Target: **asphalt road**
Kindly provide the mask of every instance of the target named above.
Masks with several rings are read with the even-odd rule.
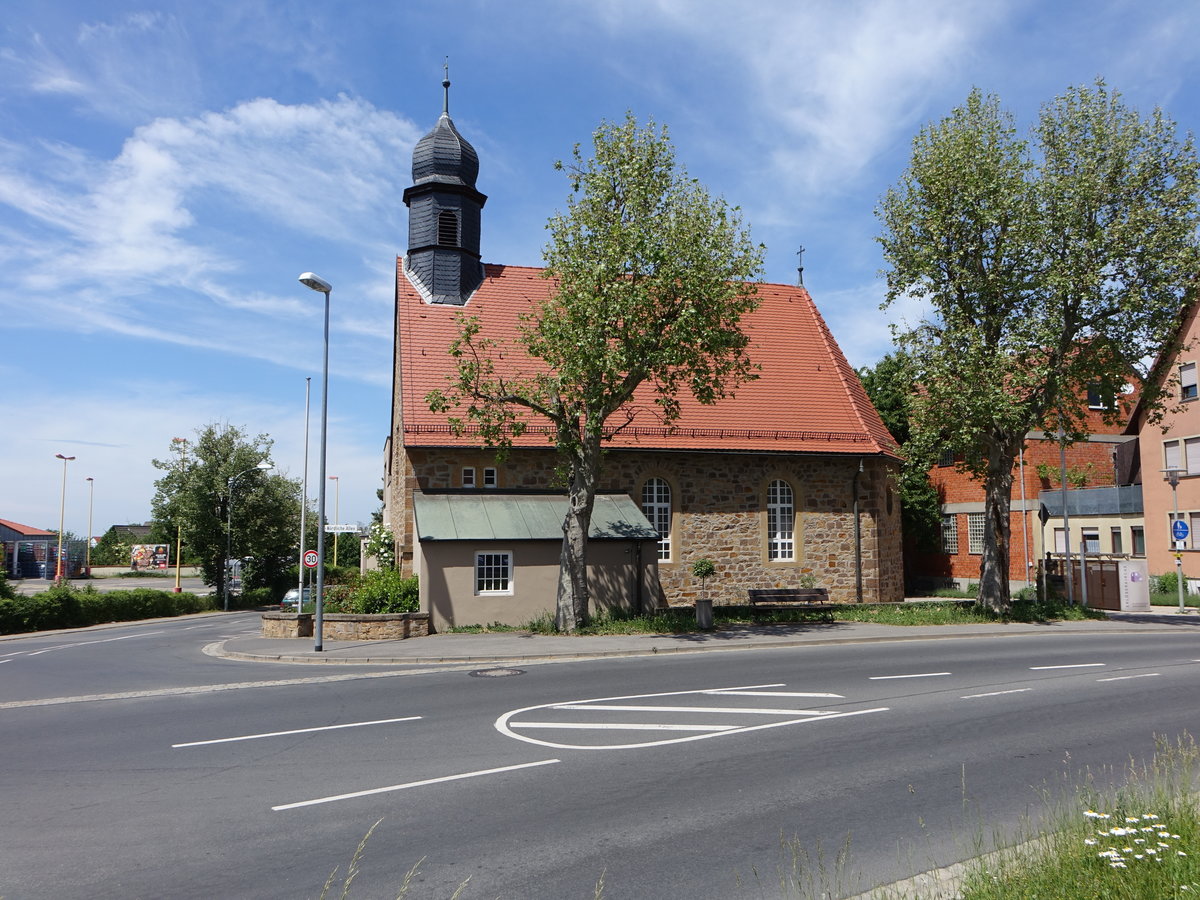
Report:
[[[0,752],[4,761],[0,835],[0,896],[19,898],[316,897],[335,866],[344,874],[358,843],[377,820],[349,897],[395,897],[405,872],[421,861],[409,898],[448,898],[464,879],[466,898],[592,898],[602,877],[605,898],[787,897],[796,849],[831,857],[848,842],[851,857],[842,894],[973,855],[976,835],[1039,810],[1041,789],[1089,767],[1095,774],[1152,751],[1154,735],[1197,731],[1200,649],[1193,634],[1089,635],[865,644],[528,665],[509,675],[427,669],[418,676],[378,667],[273,665],[217,659],[200,653],[205,644],[258,628],[253,613],[0,641]]]

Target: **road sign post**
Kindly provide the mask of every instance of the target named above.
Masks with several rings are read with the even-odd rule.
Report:
[[[311,569],[316,567],[318,565],[319,557],[318,552],[314,550],[309,550],[304,553],[303,560],[304,566]]]

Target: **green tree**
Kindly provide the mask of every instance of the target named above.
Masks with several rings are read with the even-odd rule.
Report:
[[[902,350],[881,358],[874,368],[864,367],[859,370],[859,376],[868,395],[892,435],[899,443],[903,460],[897,486],[901,504],[902,529],[907,543],[919,551],[935,551],[940,548],[941,526],[940,498],[929,478],[929,470],[936,458],[936,450],[925,435],[914,435],[909,424],[909,407],[917,395],[913,363]]]
[[[279,582],[297,561],[300,500],[300,482],[278,473],[264,471],[257,466],[268,460],[273,441],[262,434],[250,440],[238,427],[214,423],[197,430],[195,439],[173,438],[168,459],[152,461],[165,474],[156,482],[152,508],[156,526],[161,526],[166,534],[175,535],[178,527],[188,554],[198,559],[204,581],[223,594],[227,569],[226,547],[231,538],[233,559],[247,559],[243,579],[246,587],[267,587]],[[232,531],[228,533],[232,481]]]
[[[635,416],[631,403],[639,387],[646,386],[664,423],[678,419],[680,391],[687,390],[702,403],[714,403],[740,382],[755,377],[739,322],[757,306],[756,285],[762,269],[762,248],[751,243],[737,209],[714,197],[677,165],[667,130],[650,122],[643,129],[630,113],[622,123],[602,123],[593,136],[595,157],[585,161],[577,144],[571,162],[556,165],[568,175],[572,191],[567,210],[550,219],[545,274],[555,285],[551,296],[523,319],[519,341],[537,368],[513,372],[511,352],[499,370],[494,363],[505,348],[489,337],[478,317],[463,316],[452,349],[458,372],[446,392],[434,391],[426,398],[434,411],[451,411],[450,424],[461,431],[468,423],[479,426],[484,442],[503,453],[533,418],[550,422],[568,494],[557,594],[556,627],[571,632],[587,619],[589,603],[586,569],[587,534],[601,471],[602,444]]]
[[[1144,119],[1099,81],[1092,87],[1073,88],[1044,107],[1029,140],[1022,139],[997,98],[973,90],[964,105],[916,136],[910,167],[880,203],[881,241],[887,266],[887,304],[903,297],[921,298],[931,310],[927,318],[899,335],[900,346],[909,353],[920,389],[910,408],[912,432],[962,455],[962,467],[984,482],[985,529],[978,599],[995,610],[1009,607],[1009,520],[1013,465],[1028,431],[1062,429],[1067,443],[1086,436],[1083,398],[1090,386],[1113,392],[1128,376],[1144,375],[1142,360],[1154,357],[1173,333],[1188,288],[1200,266],[1197,244],[1197,158],[1191,139],[1178,140],[1174,124],[1159,110]],[[1144,380],[1142,402],[1161,415],[1169,378]]]

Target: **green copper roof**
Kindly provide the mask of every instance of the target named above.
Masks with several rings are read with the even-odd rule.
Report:
[[[549,494],[508,494],[483,490],[471,492],[438,494],[413,493],[415,527],[418,541],[475,540],[561,540],[567,501],[564,496]],[[589,534],[590,540],[657,540],[659,535],[629,496],[621,494],[602,494],[596,496]]]

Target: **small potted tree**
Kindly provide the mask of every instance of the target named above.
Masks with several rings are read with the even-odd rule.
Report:
[[[705,630],[713,629],[713,605],[712,598],[704,594],[703,587],[705,581],[715,573],[715,565],[709,558],[701,558],[692,564],[692,574],[701,581],[701,590],[697,593],[696,606],[696,619],[698,628]]]

